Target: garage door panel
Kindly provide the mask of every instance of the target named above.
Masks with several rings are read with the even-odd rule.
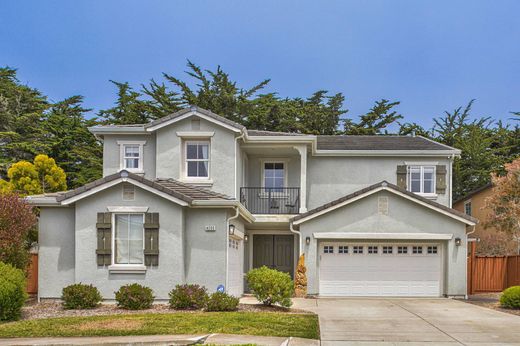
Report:
[[[364,246],[364,254],[338,253],[338,244],[327,244],[334,247],[333,253],[324,253],[323,246],[320,246],[320,271],[319,278],[320,295],[329,296],[440,296],[440,285],[442,273],[440,256],[437,245],[435,253],[426,253],[426,245],[423,245],[423,254],[412,254],[410,250],[407,254],[396,254],[397,246],[412,247],[408,244],[393,244],[394,250],[392,254],[382,254],[382,245],[378,245],[379,249],[378,253],[374,254],[367,253],[367,246]],[[351,249],[351,245],[341,243],[342,246],[347,246]]]

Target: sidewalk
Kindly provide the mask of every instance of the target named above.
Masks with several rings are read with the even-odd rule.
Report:
[[[57,338],[53,337],[45,338],[20,338],[0,339],[0,346],[45,345],[110,345],[114,346],[133,345],[187,345],[204,344],[233,345],[248,344],[272,346],[287,346],[320,345],[319,340],[314,340],[299,338],[271,337],[265,336],[240,335],[220,334],[212,334],[210,335],[160,335],[138,336],[100,337],[63,337]]]

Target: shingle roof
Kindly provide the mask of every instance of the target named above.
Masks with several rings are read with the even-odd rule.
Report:
[[[425,138],[420,136],[405,136],[383,135],[372,135],[368,136],[360,135],[321,135],[317,137],[317,149],[320,150],[456,150],[453,148],[445,145]]]
[[[141,176],[123,170],[123,171],[109,175],[90,183],[70,191],[60,194],[55,198],[59,202],[74,197],[90,190],[96,187],[113,181],[122,177],[126,177],[144,184],[152,188],[189,203],[195,200],[229,200],[233,198],[212,191],[191,185],[179,182],[173,179],[160,179],[153,181],[147,179]]]
[[[262,130],[251,130],[247,130],[248,135],[253,136],[305,136],[306,134],[297,133],[285,132],[268,131]]]
[[[384,181],[372,185],[337,199],[318,207],[296,216],[292,218],[293,222],[337,205],[376,189],[380,187],[387,187],[409,196],[413,198],[454,215],[475,223],[479,221],[478,220],[466,214],[433,201],[401,188],[396,185]]]
[[[186,114],[192,112],[197,112],[212,118],[223,123],[241,130],[246,128],[240,124],[221,116],[210,111],[196,106],[191,107],[185,108],[181,110],[169,115],[159,119],[153,121],[145,125],[145,128],[150,128],[168,121],[173,120]]]
[[[465,195],[459,198],[452,203],[455,204],[461,201],[466,200],[478,193],[489,188],[492,188],[493,186],[494,185],[490,182],[486,184],[469,192]]]

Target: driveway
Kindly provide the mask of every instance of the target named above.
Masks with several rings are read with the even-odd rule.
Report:
[[[520,317],[450,299],[332,299],[323,298],[314,300],[308,299],[295,299],[294,307],[314,311],[319,315],[322,345],[423,345],[427,342],[431,345],[520,345]]]

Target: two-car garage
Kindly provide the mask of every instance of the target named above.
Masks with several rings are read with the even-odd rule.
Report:
[[[334,241],[336,242],[321,242],[319,248],[319,296],[390,296],[437,297],[441,295],[442,271],[442,245],[438,243],[394,243],[372,242],[367,243]]]

